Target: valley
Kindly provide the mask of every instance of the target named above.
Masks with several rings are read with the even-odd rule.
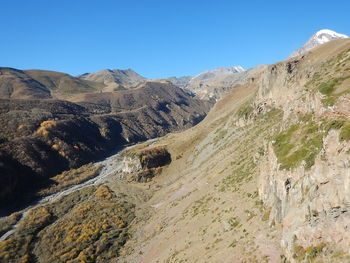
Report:
[[[48,85],[47,79],[28,71],[2,69],[0,110],[1,130],[0,159],[2,208],[4,216],[0,219],[0,262],[106,262],[137,263],[144,262],[173,263],[218,262],[222,263],[251,262],[295,263],[300,262],[349,262],[350,258],[350,154],[350,39],[340,39],[327,41],[283,61],[246,70],[235,67],[204,72],[198,79],[146,80],[135,72],[112,70],[72,77],[79,87],[72,99],[63,99],[66,93],[60,85]],[[116,78],[126,74],[127,78],[117,84]],[[311,37],[325,38],[324,31]],[[194,89],[189,91],[186,87],[192,81]]]

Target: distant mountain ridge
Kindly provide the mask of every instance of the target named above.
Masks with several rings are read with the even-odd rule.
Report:
[[[103,89],[106,85],[90,81],[76,78],[65,73],[43,70],[22,70],[4,67],[0,67],[0,98],[7,99],[7,98],[16,99],[47,99],[52,98],[61,99],[70,98],[70,99],[78,94],[93,92],[97,92]]]
[[[212,70],[208,70],[201,73],[193,77],[188,76],[179,78],[173,77],[167,79],[174,84],[189,91],[194,94],[201,99],[209,99],[216,100],[221,98],[225,94],[227,90],[234,86],[232,82],[238,80],[242,75],[245,70],[242,66],[234,66],[226,68],[217,68]]]
[[[80,79],[92,81],[105,84],[108,87],[103,90],[105,91],[110,91],[130,89],[145,81],[147,79],[130,69],[123,70],[117,69],[106,69],[93,73],[87,73],[77,76]]]
[[[175,85],[181,88],[187,87],[186,86],[193,77],[191,76],[175,77],[176,76],[172,77],[170,77],[166,79]]]
[[[348,38],[348,36],[344,34],[341,34],[331,30],[327,29],[322,29],[311,36],[311,38],[300,48],[293,52],[289,57],[293,57],[301,55],[310,50],[318,46],[333,40],[342,39]]]

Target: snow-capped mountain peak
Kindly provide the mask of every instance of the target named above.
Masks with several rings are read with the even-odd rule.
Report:
[[[339,39],[348,38],[348,36],[344,34],[340,34],[334,31],[326,29],[324,29],[315,33],[312,38],[313,40],[318,42],[321,44],[323,44],[332,40]]]
[[[292,53],[290,57],[294,57],[302,54],[318,46],[333,40],[340,39],[348,38],[348,36],[344,34],[341,34],[331,30],[327,29],[323,29],[312,35],[312,36],[303,46]]]
[[[237,73],[245,71],[245,69],[241,66],[234,66],[230,68],[227,68],[233,72],[233,73]]]

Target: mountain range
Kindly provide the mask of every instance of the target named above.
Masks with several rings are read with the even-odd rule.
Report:
[[[0,262],[94,262],[98,263],[109,262],[281,262],[286,263],[349,262],[350,226],[350,40],[336,33],[321,29],[294,56],[270,65],[262,65],[246,70],[239,66],[210,70],[193,77],[148,80],[131,70],[103,70],[74,77],[63,73],[39,70],[0,69],[0,234]]]

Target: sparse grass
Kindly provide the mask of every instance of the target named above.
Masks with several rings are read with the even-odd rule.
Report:
[[[221,141],[223,140],[228,131],[226,130],[228,129],[224,129],[220,130],[220,131],[214,139],[213,142],[214,145],[216,145]]]
[[[238,217],[232,217],[227,220],[229,221],[227,221],[231,228],[231,230],[240,226],[240,221]]]
[[[252,101],[249,101],[247,102],[240,107],[237,113],[238,117],[242,118],[243,116],[246,119],[248,119],[250,114],[253,112],[254,108],[252,104]]]
[[[271,207],[268,207],[264,209],[264,212],[261,220],[264,221],[268,221],[270,217],[271,209]]]
[[[293,250],[293,258],[298,262],[302,262],[304,261],[312,263],[321,253],[322,255],[323,250],[326,246],[326,244],[324,243],[320,243],[319,245],[307,247],[305,248],[299,245],[294,245]]]
[[[262,143],[270,134],[273,128],[280,123],[284,112],[279,109],[275,108],[271,108],[263,113],[257,115],[253,124],[243,127],[241,132],[245,134],[244,137],[237,146],[235,150],[236,156],[230,163],[233,171],[223,179],[217,186],[220,192],[228,191],[229,190],[235,192],[240,189],[241,184],[248,182],[252,179],[256,172],[256,163],[255,158],[258,151],[262,156],[265,152]]]
[[[299,117],[299,121],[306,123],[310,122],[310,120],[311,122],[313,118],[313,114],[311,113],[307,113],[309,114],[304,114],[300,116]]]
[[[208,207],[209,203],[213,198],[210,196],[205,196],[195,201],[192,206],[185,210],[183,214],[183,216],[187,216],[185,215],[189,214],[193,217],[194,217],[201,214],[201,215],[205,215],[209,210]]]
[[[349,54],[350,50],[345,50],[337,55],[330,59],[321,66],[321,71],[314,74],[311,80],[308,81],[305,86],[308,89],[312,89],[319,92],[324,95],[322,102],[324,106],[333,106],[337,101],[339,97],[350,92],[350,88],[337,93],[337,89],[342,83],[342,82],[350,77],[347,72],[350,69],[346,67],[349,66],[350,56]]]
[[[325,106],[333,106],[336,102],[339,97],[349,92],[350,92],[350,89],[346,89],[346,90],[339,93],[336,92],[336,87],[340,85],[343,81],[349,78],[350,76],[345,76],[347,77],[340,77],[332,79],[326,82],[323,82],[318,85],[318,89],[324,96],[325,94],[325,98],[322,99],[322,101]]]
[[[318,72],[314,73],[314,74],[311,80],[308,81],[305,85],[305,87],[309,88],[313,86],[318,83],[321,79],[321,74]]]
[[[235,191],[237,191],[242,183],[250,181],[254,172],[254,170],[256,166],[252,160],[248,160],[248,162],[245,162],[239,165],[233,170],[232,174],[223,179],[222,183],[220,187],[220,191],[225,191],[229,189]]]

